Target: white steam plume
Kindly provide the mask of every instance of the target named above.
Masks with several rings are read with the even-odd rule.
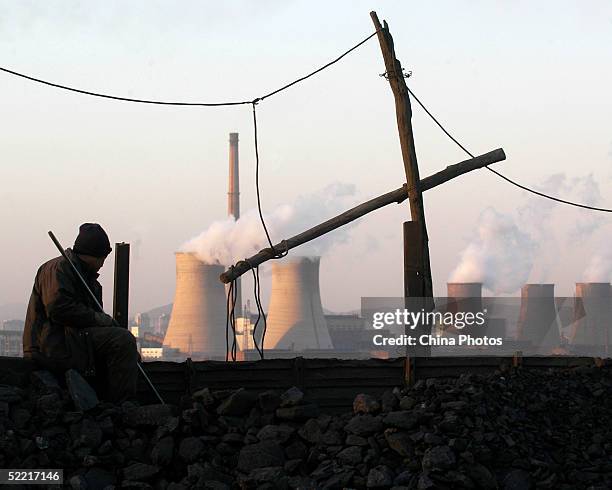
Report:
[[[584,273],[584,282],[609,282],[612,278],[612,252],[606,251],[592,256],[588,265]]]
[[[482,282],[486,288],[497,294],[514,292],[524,284],[528,277],[532,267],[536,245],[529,235],[522,232],[516,224],[512,216],[500,213],[492,208],[487,208],[481,213],[475,239],[462,251],[460,262],[449,278],[449,282]]]
[[[198,258],[207,263],[229,265],[239,260],[249,257],[264,248],[269,246],[256,208],[245,213],[236,221],[230,217],[226,219],[213,222],[206,230],[182,245],[181,251],[195,253]],[[265,222],[274,244],[320,223],[351,207],[355,200],[355,188],[352,184],[334,183],[315,193],[298,197],[293,205],[281,205],[268,213],[264,213]],[[349,229],[354,222],[300,247],[295,251],[301,255],[321,255],[333,245],[347,239]]]
[[[602,198],[598,182],[596,182],[592,174],[590,174],[584,177],[571,179],[570,186],[573,192],[570,194],[576,197],[577,201],[590,206],[599,206],[602,202]],[[576,220],[575,228],[570,233],[570,238],[575,242],[582,242],[594,234],[605,221],[601,213],[595,212],[584,212],[580,218]]]
[[[562,247],[569,242],[579,242],[583,244],[592,239],[603,227],[604,219],[600,214],[581,210],[535,196],[529,196],[525,204],[517,209],[516,220],[512,216],[498,213],[491,209],[485,210],[481,216],[475,237],[462,253],[461,262],[450,276],[452,281],[483,282],[488,289],[496,293],[512,293],[529,280],[533,282],[547,282],[558,264],[558,258],[562,251]],[[569,178],[562,172],[548,177],[535,188],[541,192],[590,205],[600,205],[602,198],[598,183],[591,174],[579,177]],[[599,254],[590,267],[589,277],[601,277],[596,268],[607,270],[607,255]]]

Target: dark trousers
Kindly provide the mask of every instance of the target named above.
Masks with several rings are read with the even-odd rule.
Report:
[[[138,376],[138,352],[135,338],[127,329],[119,327],[90,327],[86,329],[93,346],[95,363],[97,368],[96,383],[103,398],[109,401],[118,403],[136,396]]]

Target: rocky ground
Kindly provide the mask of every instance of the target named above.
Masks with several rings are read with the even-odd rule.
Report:
[[[569,489],[612,489],[612,368],[592,368],[548,372],[522,371],[419,381],[413,387],[386,392],[380,401],[363,394],[356,397],[352,412],[333,416],[324,414],[295,387],[283,393],[203,390],[183,399],[181,406],[99,403],[84,381],[73,370],[67,374],[67,389],[63,388],[45,371],[34,372],[28,389],[0,384],[0,468],[63,468],[67,488],[82,489],[121,488],[175,490],[198,488],[220,489],[241,488],[288,488],[311,489],[371,488],[422,489],[470,488],[518,490],[532,488]]]

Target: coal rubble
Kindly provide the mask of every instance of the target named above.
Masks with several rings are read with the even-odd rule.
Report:
[[[352,412],[332,416],[324,414],[295,387],[285,392],[215,391],[203,389],[183,398],[181,406],[123,404],[119,406],[97,401],[72,373],[69,379],[70,391],[62,388],[47,372],[35,372],[28,388],[0,385],[0,468],[64,468],[65,487],[77,489],[148,488],[167,490],[257,488],[341,489],[350,488],[440,489],[465,488],[518,490],[532,488],[571,489],[612,489],[612,377],[610,367],[549,371],[524,370],[480,376],[466,375],[453,379],[418,380],[412,387],[387,391],[379,400],[364,394],[356,396]]]

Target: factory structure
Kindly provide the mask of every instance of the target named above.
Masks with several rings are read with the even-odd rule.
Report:
[[[320,295],[319,276],[320,257],[309,257],[291,256],[282,261],[275,261],[272,265],[272,287],[268,314],[266,338],[270,346],[276,349],[287,349],[292,351],[319,350],[334,349],[324,314]]]
[[[229,172],[228,195],[228,215],[233,217],[236,222],[240,218],[239,165],[239,133],[230,133],[229,138]],[[241,278],[238,278],[235,283],[236,293],[235,317],[242,317],[242,305]]]
[[[190,253],[176,253],[176,290],[169,324],[162,343],[164,360],[191,358],[196,359],[224,360],[226,355],[227,298],[225,288],[218,278],[225,269],[220,265],[206,264]],[[267,357],[295,356],[295,352],[311,354],[315,357],[326,353],[331,354],[334,350],[326,318],[323,311],[319,287],[319,257],[305,257],[293,256],[275,263],[272,268],[272,289],[266,324],[265,348]],[[238,317],[236,328],[238,336],[237,349],[242,353],[239,357],[245,359],[256,358],[257,352],[253,343],[248,341],[255,334],[255,340],[261,345],[263,327],[258,333],[253,331],[255,320],[250,314],[246,317]]]
[[[575,295],[569,298],[555,298],[553,284],[527,284],[522,287],[520,297],[496,298],[482,297],[482,283],[449,283],[446,298],[435,298],[437,311],[467,313],[488,310],[485,325],[471,331],[461,330],[452,326],[432,326],[432,336],[453,337],[468,333],[476,338],[495,337],[504,339],[503,346],[476,346],[466,349],[443,347],[433,349],[431,355],[512,355],[517,352],[527,355],[566,355],[609,356],[612,336],[612,286],[608,283],[577,283]],[[318,278],[320,257],[293,256],[273,263],[271,296],[267,308],[267,326],[264,344],[266,358],[290,358],[298,356],[317,358],[387,358],[405,354],[405,349],[375,348],[372,344],[373,329],[366,318],[359,314],[328,314],[323,311]],[[133,333],[138,336],[142,358],[149,360],[225,360],[227,299],[224,286],[218,279],[223,266],[205,264],[189,253],[176,253],[177,284],[174,303],[166,331],[157,332],[157,327],[149,327],[153,332],[133,327]],[[261,346],[262,320],[254,333],[257,314],[250,311],[248,301],[241,316],[236,321],[237,360],[255,360],[260,358],[253,342]],[[164,312],[152,325],[156,324],[168,317]],[[7,342],[6,348],[14,351]]]
[[[517,351],[525,355],[570,355],[609,356],[612,337],[612,291],[610,283],[577,283],[574,298],[556,298],[554,292],[554,284],[525,284],[521,289],[520,298],[482,298],[482,283],[461,283],[447,283],[447,298],[442,299],[447,311],[486,312],[486,320],[484,325],[468,333],[474,337],[498,337],[503,339],[503,346],[488,347],[484,349],[477,345],[470,354],[477,354],[479,350],[486,354],[511,355]],[[467,334],[450,326],[440,330],[441,336]],[[452,349],[441,349],[441,353],[449,354]]]
[[[575,297],[564,300],[554,297],[554,284],[527,284],[522,287],[520,298],[482,298],[483,284],[478,282],[453,282],[447,284],[447,297],[435,298],[437,312],[465,315],[487,311],[485,324],[468,331],[475,338],[498,337],[504,340],[503,346],[489,347],[475,346],[468,355],[511,355],[518,350],[525,355],[569,354],[607,355],[612,334],[611,312],[612,294],[610,283],[577,283]],[[266,358],[302,356],[306,357],[351,358],[392,357],[407,351],[375,347],[372,342],[373,329],[367,318],[358,314],[326,314],[321,300],[319,276],[321,257],[292,255],[271,264],[271,291],[268,305],[262,305],[267,314],[265,336],[262,340],[263,320],[255,327],[258,315],[251,311],[249,303],[243,304],[242,291],[238,280],[235,313],[237,360],[252,360],[260,358],[254,344],[261,346],[263,339]],[[225,267],[218,264],[205,264],[192,253],[176,252],[176,289],[171,311],[162,313],[158,318],[138,317],[132,331],[139,339],[141,354],[147,360],[226,360],[227,342],[231,345],[233,332],[226,338],[228,305],[226,287],[218,280]],[[229,133],[229,165],[228,214],[236,220],[240,218],[238,133]],[[452,338],[467,333],[460,325],[432,325],[431,334],[438,337]],[[455,353],[452,349],[440,348],[431,354],[447,355]],[[465,355],[467,351],[461,350],[457,354]]]
[[[224,359],[226,350],[225,336],[223,335],[226,318],[226,300],[225,289],[218,276],[224,271],[224,266],[206,264],[190,253],[176,253],[176,288],[171,317],[163,342],[165,358],[188,356],[192,358],[215,359]]]
[[[23,339],[24,321],[20,320],[4,320],[0,325],[0,356],[13,357],[23,357]]]

